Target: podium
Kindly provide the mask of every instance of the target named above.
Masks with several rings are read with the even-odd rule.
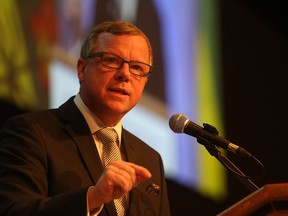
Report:
[[[258,215],[281,216],[288,215],[288,183],[279,183],[277,184],[268,184],[257,190],[235,204],[223,211],[217,216],[233,216]],[[257,214],[257,212],[262,212],[260,211],[266,208],[267,213],[263,214]],[[268,211],[267,209],[268,206]]]

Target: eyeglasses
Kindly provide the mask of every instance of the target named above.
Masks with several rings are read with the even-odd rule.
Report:
[[[101,61],[100,61],[102,65],[107,67],[108,68],[117,70],[121,68],[122,67],[124,63],[127,63],[129,65],[129,69],[130,73],[136,76],[143,77],[148,77],[151,72],[152,68],[152,66],[138,61],[129,61],[125,60],[119,56],[111,53],[103,52],[97,52],[89,55],[88,56],[86,59],[94,57],[100,57],[101,59]]]

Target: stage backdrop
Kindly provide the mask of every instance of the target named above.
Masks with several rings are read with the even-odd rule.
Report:
[[[77,0],[52,1],[48,0],[28,0],[24,1],[8,0],[2,0],[0,4],[1,49],[0,68],[0,99],[12,102],[23,109],[32,110],[56,107],[78,92],[79,86],[76,71],[76,65],[83,39],[87,32],[93,25],[106,20],[126,20],[134,23],[146,33],[151,40],[154,49],[155,61],[152,73],[143,97],[139,105],[127,115],[123,122],[124,127],[136,134],[159,152],[163,158],[167,177],[210,198],[221,200],[226,196],[226,185],[225,170],[216,159],[211,156],[202,145],[198,144],[194,138],[184,134],[176,134],[171,131],[168,125],[169,117],[175,113],[183,113],[197,124],[208,123],[214,126],[220,131],[220,135],[224,136],[221,108],[221,70],[219,50],[217,1],[211,0],[132,0],[107,1]]]

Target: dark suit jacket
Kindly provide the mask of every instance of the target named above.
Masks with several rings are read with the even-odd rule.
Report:
[[[86,214],[86,195],[88,187],[95,184],[103,171],[102,164],[86,121],[74,103],[73,98],[69,100],[57,109],[48,110],[21,115],[10,119],[4,126],[0,135],[0,215],[45,215],[78,216]],[[127,161],[146,167],[152,174],[152,178],[142,183],[130,192],[129,215],[133,216],[142,215],[157,215],[166,216],[170,215],[165,178],[162,161],[159,154],[142,141],[123,128],[122,143],[125,149]],[[112,202],[105,205],[100,215],[116,215],[116,211]],[[153,183],[161,187],[159,195],[146,192],[147,187]]]

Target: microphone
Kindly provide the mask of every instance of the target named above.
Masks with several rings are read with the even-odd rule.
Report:
[[[189,119],[186,115],[179,113],[176,114],[172,115],[169,121],[169,125],[171,130],[176,133],[184,133],[192,136],[197,138],[201,138],[211,142],[211,143],[215,145],[231,152],[235,154],[241,155],[246,157],[250,157],[253,155],[247,151],[239,146],[219,136],[208,131],[204,128],[189,120]]]

